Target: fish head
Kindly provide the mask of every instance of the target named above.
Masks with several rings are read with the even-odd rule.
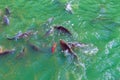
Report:
[[[69,47],[66,42],[61,39],[60,40],[60,45],[63,51],[69,49]]]
[[[61,46],[62,45],[65,44],[65,40],[64,42],[61,38],[60,41]]]

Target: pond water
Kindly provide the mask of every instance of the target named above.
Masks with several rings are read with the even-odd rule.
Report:
[[[15,52],[12,54],[0,55],[0,80],[120,80],[120,34],[119,36],[120,28],[120,0],[0,0],[0,46],[4,49],[15,49]],[[75,49],[74,52],[78,55],[79,61],[76,63],[75,61],[71,61],[70,56],[64,56],[61,50],[59,40],[61,39],[67,42],[79,42],[84,43],[89,45],[87,47]],[[43,37],[46,31],[47,31],[52,27],[58,25],[65,26],[71,32],[73,36],[71,36],[64,34],[58,34],[56,31],[49,36]],[[7,40],[6,38],[7,36],[11,37],[20,31],[25,32],[29,30],[32,30],[38,33],[33,35],[28,38],[17,40]],[[11,16],[8,16],[10,23],[9,25],[3,25],[2,22],[3,14],[4,16],[5,7],[9,8],[11,12]],[[71,6],[73,10],[73,15],[65,10],[65,5],[69,2],[71,2]],[[34,51],[28,46],[29,42],[40,47],[40,51]],[[25,55],[20,58],[15,58],[20,52],[23,47],[25,48]],[[54,42],[56,42],[57,46],[56,50],[54,54],[51,53],[51,47]],[[53,17],[54,19],[53,21],[49,22],[46,20]]]

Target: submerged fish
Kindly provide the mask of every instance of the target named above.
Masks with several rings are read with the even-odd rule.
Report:
[[[75,48],[79,47],[82,48],[88,46],[88,45],[83,43],[77,42],[68,42],[68,44],[71,48]]]
[[[54,28],[53,27],[51,28],[45,33],[44,37],[48,36],[54,32]]]
[[[9,54],[15,52],[15,49],[11,49],[13,50],[9,50],[1,51],[0,54],[1,55]]]
[[[70,2],[68,3],[67,4],[65,8],[65,10],[69,12],[69,13],[73,13],[72,6],[71,8],[71,3]]]
[[[3,24],[8,25],[10,24],[8,23],[10,23],[8,18],[5,14],[3,17]]]
[[[54,26],[54,30],[55,29],[63,33],[68,33],[66,34],[72,35],[70,31],[64,27],[62,26]]]
[[[5,10],[5,14],[9,16],[11,12],[10,11],[8,7],[6,7]]]
[[[28,31],[24,33],[20,32],[18,32],[15,36],[10,38],[11,37],[7,37],[8,40],[16,40],[28,37],[34,33],[32,31]]]
[[[73,51],[66,42],[60,39],[60,45],[63,51],[67,51],[67,53],[71,55],[75,58],[77,59],[78,58],[76,53],[74,52]]]
[[[40,51],[40,48],[37,46],[33,44],[29,43],[29,46],[35,51]]]
[[[57,45],[57,43],[53,43],[51,50],[53,54],[55,52]]]

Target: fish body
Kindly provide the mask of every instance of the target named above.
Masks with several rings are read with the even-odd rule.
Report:
[[[54,26],[55,29],[63,33],[68,33],[66,34],[72,35],[70,31],[64,27],[62,26]]]
[[[11,50],[7,50],[0,52],[0,55],[3,55],[12,53],[16,50],[13,49]]]
[[[66,42],[60,39],[60,45],[63,51],[67,51],[71,56],[72,54],[74,58],[77,58],[77,54],[74,52],[73,51]]]
[[[20,33],[16,35],[16,37],[21,38],[25,38],[31,35],[32,35],[32,31],[27,31],[29,32]]]
[[[5,10],[5,14],[9,16],[11,12],[10,11],[8,7],[6,7]]]
[[[51,28],[45,33],[44,37],[48,36],[54,32],[54,28]]]
[[[15,40],[16,38],[15,37],[9,38],[11,37],[7,37],[8,40]]]
[[[29,46],[35,51],[40,51],[40,48],[37,46],[33,44],[29,43]]]
[[[32,32],[30,31],[23,33],[22,32],[18,32],[15,36],[10,38],[11,37],[7,37],[8,40],[18,40],[19,39],[28,37],[28,36],[32,35]]]
[[[5,14],[3,17],[3,24],[8,25],[10,24],[10,22],[7,16]]]
[[[51,50],[53,54],[55,52],[57,45],[57,43],[53,43]]]

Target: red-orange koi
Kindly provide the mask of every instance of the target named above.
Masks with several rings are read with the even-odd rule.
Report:
[[[57,43],[53,43],[52,48],[51,47],[52,55],[54,53],[56,49]]]

